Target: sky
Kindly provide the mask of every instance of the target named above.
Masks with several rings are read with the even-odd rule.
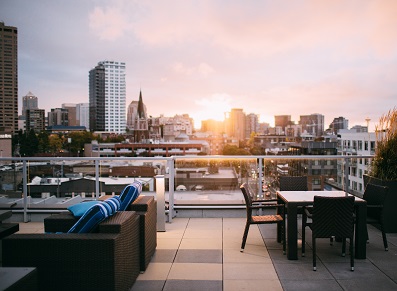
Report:
[[[194,119],[196,128],[200,128],[202,119],[223,120],[226,112],[240,107],[246,114],[258,114],[261,122],[268,122],[274,126],[274,115],[290,115],[293,121],[298,122],[300,115],[319,113],[325,115],[325,129],[337,117],[342,116],[349,120],[349,127],[356,125],[367,125],[366,118],[370,118],[370,131],[378,123],[379,118],[397,105],[397,0],[293,0],[287,1],[259,0],[155,0],[151,1],[115,0],[0,0],[0,21],[18,28],[18,62],[20,110],[23,97],[30,91],[39,99],[39,108],[47,110],[61,107],[63,103],[88,103],[88,72],[101,61],[110,60],[126,62],[126,104],[138,100],[140,89],[150,116],[188,114]]]

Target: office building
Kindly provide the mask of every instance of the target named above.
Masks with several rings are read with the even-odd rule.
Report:
[[[45,130],[45,110],[43,109],[27,109],[26,112],[26,131],[30,131],[32,129],[37,133],[41,132]]]
[[[255,133],[256,134],[259,130],[259,117],[257,114],[251,113],[246,116],[246,120],[245,131],[246,129],[245,138],[248,139],[249,139],[251,135],[251,133]]]
[[[312,135],[314,137],[319,137],[323,135],[324,133],[324,115],[316,113],[315,114],[307,115],[301,115],[299,124],[302,126],[302,132],[305,133]]]
[[[12,134],[18,130],[18,57],[17,52],[18,46],[17,27],[7,26],[3,22],[0,22],[0,130],[10,131]]]
[[[285,128],[289,125],[294,124],[291,121],[291,115],[276,115],[275,118],[275,127],[281,127],[284,132],[285,130]]]
[[[79,126],[77,119],[77,115],[76,113],[77,111],[76,104],[68,103],[64,103],[63,105],[62,103],[62,108],[67,110],[68,112],[68,126]]]
[[[343,117],[337,117],[339,118],[334,118],[332,122],[329,126],[330,129],[333,134],[337,134],[339,130],[344,129],[348,129],[348,120]]]
[[[245,120],[245,116],[246,116],[242,109],[233,108],[231,111],[225,119],[225,123],[226,133],[229,137],[237,138],[239,140],[245,140],[246,136],[245,127],[246,125]]]
[[[49,112],[48,113],[48,126],[55,126],[60,125],[65,126],[69,126],[69,123],[68,110],[64,108],[54,108]]]
[[[36,97],[33,93],[29,91],[26,95],[22,97],[22,116],[26,116],[26,110],[31,109],[38,109],[38,97]]]
[[[79,103],[77,104],[76,105],[76,116],[77,122],[79,126],[84,126],[88,131],[89,127],[89,103]]]
[[[110,61],[103,61],[98,63],[98,65],[89,72],[89,104],[90,118],[89,125],[91,131],[102,132],[121,133],[125,133],[126,129],[126,91],[125,72],[126,66],[124,62]]]

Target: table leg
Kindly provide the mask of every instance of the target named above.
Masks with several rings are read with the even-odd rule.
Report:
[[[366,221],[367,211],[367,207],[366,203],[360,203],[356,204],[356,218],[355,245],[355,258],[358,259],[366,259],[366,255],[367,235],[367,225]]]
[[[289,203],[287,206],[287,258],[290,260],[297,260],[298,258],[298,237],[297,216],[297,206],[293,204]]]

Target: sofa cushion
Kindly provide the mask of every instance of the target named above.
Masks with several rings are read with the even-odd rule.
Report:
[[[121,201],[120,211],[126,211],[128,207],[140,194],[142,190],[142,184],[138,181],[136,181],[126,186],[119,196]]]
[[[86,201],[88,202],[83,202],[72,205],[67,208],[75,217],[79,217],[83,216],[86,211],[94,205],[98,203],[98,201]]]

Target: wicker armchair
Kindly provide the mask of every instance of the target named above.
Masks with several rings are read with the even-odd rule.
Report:
[[[157,231],[156,227],[157,219],[157,206],[153,196],[140,195],[127,209],[129,211],[136,211],[139,216],[140,248],[140,271],[144,273],[157,247]],[[70,212],[66,212],[50,216],[44,219],[44,226],[45,232],[66,232],[79,220],[73,216]]]
[[[368,184],[364,192],[363,199],[367,201],[367,224],[372,224],[379,225],[382,235],[385,251],[388,251],[388,244],[384,227],[384,214],[383,212],[384,204],[389,188],[385,186],[381,186],[373,184]],[[368,238],[368,232],[367,234],[367,240]]]
[[[284,210],[284,204],[276,204],[277,199],[253,200],[250,191],[249,193],[248,185],[245,183],[240,186],[240,188],[244,197],[246,205],[247,218],[241,246],[241,252],[243,252],[245,247],[250,225],[253,224],[272,224],[276,223],[281,225],[282,233],[283,249],[283,253],[286,253],[285,223]],[[279,208],[281,209],[278,214],[260,215],[253,215],[253,209],[264,209],[266,208]]]
[[[353,250],[354,243],[353,239],[354,235],[354,206],[355,196],[338,197],[333,197],[315,196],[312,210],[310,213],[306,208],[303,220],[303,228],[302,232],[304,233],[306,226],[310,227],[312,231],[313,270],[316,271],[316,238],[328,238],[334,236],[342,239],[342,256],[345,256],[346,244],[346,238],[349,238],[350,248],[350,254],[351,270],[354,271],[354,248]],[[302,252],[304,252],[305,234],[302,237]],[[306,216],[310,217],[313,221],[311,223],[307,223]]]
[[[140,271],[139,258],[139,216],[132,211],[119,212],[99,224],[97,233],[77,234],[73,233],[57,234],[14,234],[3,239],[2,245],[3,267],[36,267],[38,271],[39,290],[129,290],[133,285]]]

